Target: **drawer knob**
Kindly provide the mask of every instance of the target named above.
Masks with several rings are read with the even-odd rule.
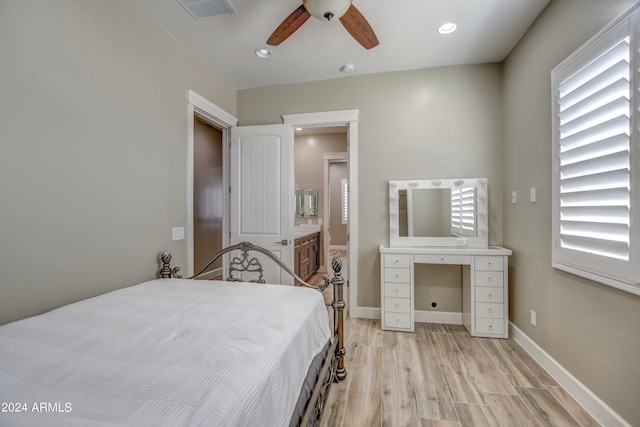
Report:
[[[395,273],[394,276],[394,278],[399,278],[399,274],[397,273]]]
[[[394,306],[394,308],[399,308],[399,304],[397,303],[395,303]]]
[[[492,307],[491,309],[490,307],[488,310],[488,313],[492,313],[493,311]]]
[[[488,298],[492,298],[492,294],[488,294]]]
[[[493,327],[493,325],[489,325],[488,328],[491,330]]]
[[[399,318],[396,318],[395,322],[398,323],[400,322]]]
[[[394,291],[394,293],[397,293],[395,294],[399,293],[399,288],[395,288]]]
[[[395,259],[394,262],[394,263],[398,264],[399,263],[399,259]]]
[[[446,260],[444,259],[446,258],[442,257],[440,258],[441,262],[444,262]]]
[[[487,281],[490,281],[488,282],[492,281],[492,277],[490,276],[488,276]]]
[[[493,263],[489,261],[487,264],[489,266],[493,265],[491,264]]]

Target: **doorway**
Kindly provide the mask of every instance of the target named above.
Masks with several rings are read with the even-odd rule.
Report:
[[[194,123],[193,202],[193,216],[194,238],[193,244],[194,264],[196,268],[204,266],[211,256],[223,248],[223,222],[225,218],[224,205],[223,176],[223,133],[221,129],[196,117]],[[222,278],[222,259],[219,259],[204,272],[202,279]]]

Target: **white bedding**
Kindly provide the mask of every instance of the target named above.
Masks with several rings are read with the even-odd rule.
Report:
[[[288,425],[309,364],[330,338],[327,312],[321,294],[315,290],[298,287],[260,284],[163,279],[152,281],[63,307],[43,315],[0,326],[0,426],[60,425],[65,426],[88,425],[147,426],[169,425],[236,426],[283,426]]]

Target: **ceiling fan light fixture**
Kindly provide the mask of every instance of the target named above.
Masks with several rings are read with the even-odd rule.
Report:
[[[442,35],[445,35],[450,34],[456,31],[457,27],[458,26],[454,23],[452,22],[448,22],[443,24],[438,28],[437,32]]]
[[[312,16],[320,20],[329,20],[342,17],[347,11],[351,5],[352,0],[303,0],[304,7]]]

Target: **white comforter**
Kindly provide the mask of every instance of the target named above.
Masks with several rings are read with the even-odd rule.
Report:
[[[288,424],[310,362],[330,338],[327,312],[320,292],[306,288],[272,285],[165,279],[151,281],[57,309],[51,312],[0,327],[0,426],[60,425],[64,426],[87,425],[147,426],[169,425],[236,426],[284,426]]]

